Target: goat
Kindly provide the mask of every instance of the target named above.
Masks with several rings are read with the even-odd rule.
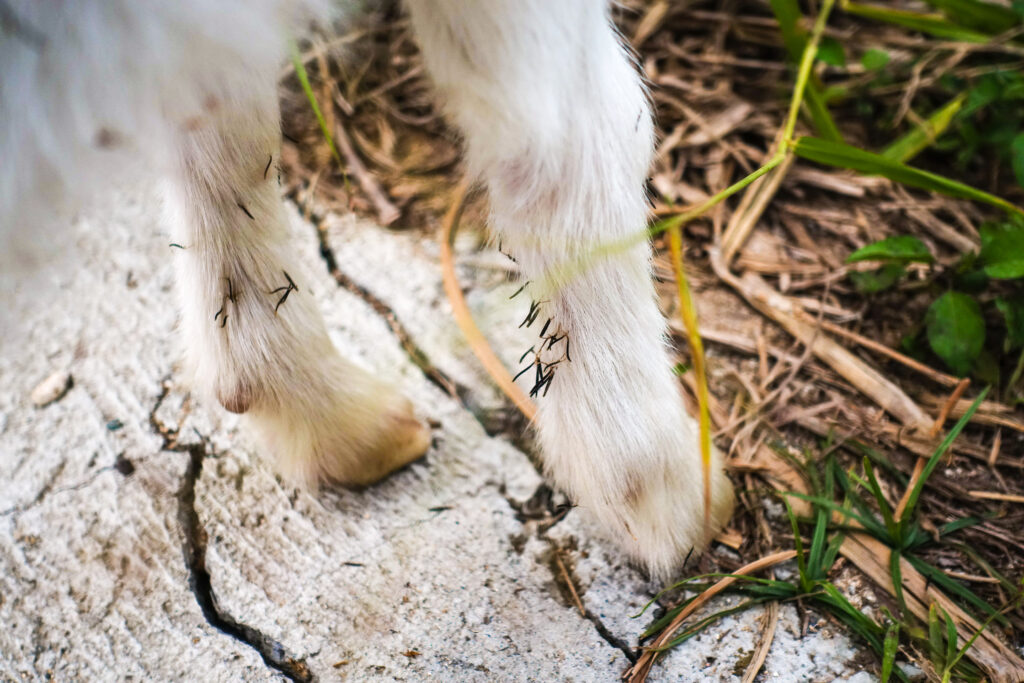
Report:
[[[283,476],[311,487],[323,481],[366,486],[423,455],[431,434],[397,390],[346,360],[334,348],[286,239],[285,218],[276,178],[268,170],[279,154],[281,132],[275,82],[290,33],[330,12],[314,0],[148,0],[1,0],[0,10],[0,233],[10,253],[33,235],[34,217],[57,196],[79,198],[101,190],[106,171],[130,157],[145,158],[165,175],[188,371],[196,393],[232,412],[247,414]],[[537,282],[596,247],[643,232],[649,212],[644,189],[655,137],[649,103],[639,71],[613,26],[608,0],[406,0],[413,29],[448,116],[462,134],[468,172],[486,184],[491,208],[490,227],[519,265],[524,280]],[[685,411],[663,338],[665,323],[655,300],[647,242],[599,260],[543,293],[532,292],[543,328],[537,345],[538,415],[536,420],[546,475],[599,520],[630,556],[661,578],[707,545],[697,428]],[[722,526],[730,514],[733,495],[717,451],[712,469],[711,530]]]

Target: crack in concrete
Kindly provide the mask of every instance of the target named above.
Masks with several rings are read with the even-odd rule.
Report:
[[[425,352],[413,341],[412,336],[400,321],[392,308],[386,303],[354,280],[340,269],[333,251],[327,241],[326,230],[321,227],[323,218],[315,212],[310,212],[309,219],[316,230],[320,254],[331,276],[339,286],[362,299],[367,304],[384,320],[410,359],[422,372],[429,381],[447,394],[465,404],[463,397],[469,392],[468,388],[450,378],[433,364]]]
[[[156,414],[169,392],[169,381],[166,377],[162,382],[161,391],[149,415],[150,426],[163,439],[162,450],[187,453],[189,457],[181,487],[177,493],[178,503],[178,519],[184,538],[183,551],[189,586],[208,624],[245,645],[257,651],[267,666],[279,672],[292,681],[306,683],[315,681],[316,677],[309,669],[305,659],[290,656],[281,643],[248,624],[239,622],[221,608],[212,587],[212,578],[206,563],[208,536],[200,521],[196,505],[195,487],[202,473],[204,461],[208,455],[205,441],[187,446],[177,443],[178,432],[163,425]]]
[[[556,553],[561,553],[570,549],[560,547],[556,541],[547,536],[547,532],[565,518],[574,506],[568,502],[556,502],[554,492],[547,484],[542,483],[527,501],[516,501],[502,490],[501,494],[516,514],[516,518],[523,524],[524,530],[528,530],[530,525],[534,525],[534,536],[549,546],[552,562],[542,562],[548,569],[568,608],[578,613],[571,596],[577,596],[583,608],[582,617],[591,623],[599,637],[618,650],[633,664],[637,661],[638,655],[626,642],[614,634],[604,625],[599,616],[583,604],[582,598],[583,594],[571,567],[567,566],[564,575],[554,559]]]
[[[391,307],[340,269],[335,255],[327,240],[327,231],[322,226],[323,216],[301,205],[297,197],[290,195],[296,206],[313,226],[316,231],[320,255],[326,266],[329,274],[340,287],[360,298],[382,318],[394,335],[411,362],[419,368],[428,381],[456,400],[481,425],[488,436],[503,436],[527,455],[539,473],[542,469],[532,454],[534,450],[532,432],[529,428],[529,421],[518,409],[511,405],[506,409],[490,410],[477,406],[472,396],[472,389],[453,379],[431,362],[427,354],[414,341],[411,333],[407,330]]]
[[[32,509],[43,503],[44,499],[63,493],[80,490],[89,486],[103,473],[116,469],[116,465],[110,465],[98,468],[83,481],[59,488],[52,487],[63,472],[67,464],[65,459],[48,478],[47,482],[32,500],[22,505],[16,505],[0,511],[0,517],[11,516],[15,518],[19,515]]]
[[[340,269],[333,251],[327,241],[326,231],[322,226],[322,217],[315,211],[304,211],[316,230],[320,254],[331,276],[339,286],[360,298],[382,317],[410,359],[430,382],[460,402],[462,406],[480,422],[489,436],[494,436],[486,421],[469,406],[469,388],[453,380],[431,363],[425,352],[416,344],[391,307],[354,280]],[[552,489],[543,483],[528,501],[521,503],[506,495],[502,486],[499,491],[515,512],[518,520],[526,527],[527,520],[536,518],[530,504],[539,501],[543,507],[550,508],[552,501]],[[613,634],[603,623],[598,615],[585,607],[583,617],[592,624],[597,634],[606,642],[620,651],[632,664],[639,657],[627,643]],[[546,532],[565,517],[573,506],[570,502],[548,510],[549,519],[536,526],[536,537],[549,545],[554,553],[560,550],[555,542],[546,536]],[[561,586],[562,578],[559,572],[549,567],[556,584]],[[540,473],[541,467],[524,450],[524,454]]]

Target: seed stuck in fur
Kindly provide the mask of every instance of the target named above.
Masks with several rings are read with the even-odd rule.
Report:
[[[225,327],[228,315],[225,311],[225,306],[224,299],[232,303],[232,304],[236,303],[236,294],[233,288],[232,281],[230,277],[225,276],[224,279],[227,283],[228,289],[227,293],[222,299],[222,307],[214,314],[214,322],[223,314],[220,327],[223,328]]]
[[[519,294],[523,292],[528,285],[529,287],[530,281],[527,281],[509,297],[509,300],[516,298]]]
[[[529,311],[523,321],[519,326],[521,328],[524,326],[531,327],[538,317],[540,313],[540,307],[543,302],[532,301],[530,307]]]
[[[499,237],[499,242],[497,248],[499,252],[505,256],[514,263],[518,263],[517,259],[513,256],[502,249],[502,242]]]
[[[282,304],[284,304],[289,295],[293,291],[298,291],[298,288],[295,284],[292,279],[286,271],[282,271],[287,281],[287,285],[283,286],[271,291],[270,294],[275,294],[283,291],[283,294],[276,304],[274,309],[275,315]]]
[[[535,371],[534,385],[529,392],[530,397],[546,396],[553,381],[556,368],[562,361],[570,362],[568,333],[555,323],[558,329],[550,332],[554,318],[548,316],[541,330],[539,336],[541,341],[539,348],[535,345],[526,350],[519,359],[520,364],[533,353],[533,358],[530,363],[516,374],[513,381],[522,376],[532,369]],[[541,352],[554,349],[555,344],[565,340],[565,349],[561,357],[546,363],[541,357]],[[524,325],[531,326],[539,317],[541,306],[544,302],[532,302],[530,310],[520,327]]]

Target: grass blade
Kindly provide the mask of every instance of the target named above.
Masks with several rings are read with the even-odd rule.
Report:
[[[947,40],[975,43],[986,43],[990,36],[984,33],[965,28],[951,21],[940,14],[924,14],[874,5],[852,2],[846,2],[841,5],[843,10],[858,16],[899,26]]]
[[[800,579],[800,586],[802,591],[808,592],[809,586],[807,572],[807,560],[804,553],[802,540],[799,531],[796,517],[788,500],[783,497],[783,500],[791,526],[794,538],[798,568],[798,572]]]
[[[948,127],[962,107],[967,98],[968,93],[964,92],[936,111],[919,125],[902,137],[891,144],[882,151],[882,156],[893,161],[904,163],[908,161],[932,144]]]
[[[676,278],[679,299],[680,317],[689,343],[697,387],[699,439],[703,482],[703,517],[705,536],[711,538],[711,525],[712,494],[711,481],[711,438],[710,397],[703,342],[700,336],[696,308],[685,271],[682,247],[682,231],[680,226],[674,226],[669,232],[671,258]]]
[[[842,143],[810,137],[802,137],[796,141],[793,150],[798,156],[822,164],[855,170],[865,174],[883,176],[895,182],[960,198],[969,199],[1001,208],[1010,213],[1024,215],[1023,210],[998,197],[950,179],[894,161],[883,156]]]
[[[339,168],[345,170],[332,135],[327,124],[312,88],[311,84],[296,43],[291,40],[290,45],[291,58],[294,68],[303,90],[319,124],[322,133]]]
[[[1020,17],[1012,9],[977,0],[924,0],[930,5],[941,11],[951,21],[963,27],[994,35],[1010,30],[1020,24]]]
[[[964,415],[956,424],[929,459],[909,495],[900,522],[901,528],[913,518],[913,514],[918,500],[925,483],[937,465],[940,459],[950,447],[954,441],[973,416],[988,392],[987,386],[968,409]]]
[[[903,593],[901,563],[900,565],[901,555],[901,551],[895,548],[890,549],[889,567],[894,589],[894,593],[900,608],[903,613],[907,613],[907,607]]]
[[[996,620],[1002,625],[1006,626],[1010,623],[991,606],[972,591],[949,577],[942,571],[922,560],[912,555],[907,555],[906,558],[917,571],[946,592],[959,598],[965,603],[970,605]]]
[[[942,613],[946,628],[946,650],[944,656],[945,668],[947,672],[952,668],[957,652],[957,628],[955,622],[946,610],[942,608]]]
[[[938,617],[938,608],[937,604],[933,602],[929,607],[928,620],[928,641],[932,660],[942,658],[944,651],[943,644],[943,635],[942,626]]]
[[[795,497],[813,504],[823,506],[847,518],[855,520],[873,535],[880,534],[882,538],[887,538],[886,530],[873,517],[865,517],[847,507],[818,496],[811,496],[795,492],[786,492],[784,495]]]
[[[655,650],[657,651],[664,651],[673,648],[695,636],[712,624],[722,618],[746,610],[770,600],[770,598],[763,599],[751,599],[743,602],[733,607],[725,609],[703,618],[687,628],[678,636],[665,645]]]
[[[807,43],[806,32],[800,26],[802,13],[796,0],[770,0],[770,4],[779,26],[785,48],[791,61],[799,63]],[[803,102],[818,134],[825,139],[835,141],[842,141],[842,137],[835,122],[828,109],[820,80],[812,73],[807,83]]]
[[[829,567],[822,564],[826,549],[826,534],[829,518],[828,510],[819,506],[817,510],[816,520],[807,564],[814,580],[824,579]]]
[[[902,547],[900,533],[900,529],[894,517],[893,512],[881,490],[881,488],[869,459],[865,456],[863,462],[866,474],[867,474],[869,487],[875,499],[883,518],[885,526],[892,540],[897,547]]]
[[[884,638],[880,679],[880,683],[888,683],[892,674],[899,643],[899,625],[896,623],[892,623],[887,630]]]

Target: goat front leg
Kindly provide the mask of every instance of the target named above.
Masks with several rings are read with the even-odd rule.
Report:
[[[175,232],[174,256],[177,262],[186,361],[195,387],[233,413],[245,413],[275,457],[278,471],[293,482],[313,486],[322,481],[366,486],[422,455],[429,445],[429,431],[415,419],[411,404],[388,384],[342,358],[332,344],[289,243],[275,165],[279,155],[280,127],[272,76],[246,89],[253,97],[238,103],[219,102],[210,115],[183,127],[178,152],[179,159],[167,202]]]
[[[408,5],[427,64],[453,118],[464,134],[470,171],[485,178],[490,195],[492,228],[519,265],[535,300],[527,320],[539,334],[529,372],[539,405],[538,424],[546,472],[582,507],[593,513],[622,545],[653,574],[663,578],[679,568],[687,556],[706,547],[701,468],[696,424],[686,413],[663,338],[665,323],[655,301],[647,241],[622,254],[601,256],[599,247],[642,233],[646,225],[645,181],[653,143],[653,127],[642,82],[612,25],[606,0],[491,0],[469,4],[455,0],[409,0]],[[730,514],[734,496],[717,451],[712,469],[711,529],[721,528]],[[549,292],[537,286],[553,279],[562,281]],[[584,260],[578,273],[565,266]]]

